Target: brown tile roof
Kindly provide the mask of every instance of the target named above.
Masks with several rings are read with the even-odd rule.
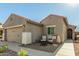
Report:
[[[52,16],[55,16],[63,18],[63,20],[68,27],[68,24],[67,17],[58,15],[53,14],[49,14],[48,16],[43,19],[40,23],[45,20],[45,18]]]
[[[25,20],[25,21],[30,23],[33,24],[41,26],[43,26],[43,24],[33,21],[25,17],[19,15],[12,13],[14,14],[10,14],[18,17],[21,19],[21,18]]]
[[[63,19],[63,20],[68,27],[69,25],[66,17],[64,16],[59,15],[51,14],[46,17],[39,23],[34,21],[22,16],[12,13],[11,15],[13,15],[19,17],[21,20],[21,18],[30,23],[37,25],[43,26],[44,25],[40,23],[45,20],[45,18],[52,16],[56,16],[64,18]],[[75,27],[77,26],[71,25]]]

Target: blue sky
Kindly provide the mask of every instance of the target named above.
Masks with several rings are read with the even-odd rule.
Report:
[[[68,17],[67,18],[69,23],[75,25],[79,25],[79,5],[77,4],[72,5],[74,4],[60,4],[58,3],[44,4],[39,3],[41,4],[32,4],[34,3],[30,4],[31,3],[27,4],[28,3],[24,4],[2,4],[4,3],[0,4],[0,22],[3,23],[5,22],[10,14],[13,13],[23,16],[24,16],[32,20],[38,21],[39,22],[40,21],[45,17],[50,14],[56,14],[64,16]]]

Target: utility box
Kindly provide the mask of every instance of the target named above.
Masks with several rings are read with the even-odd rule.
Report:
[[[22,44],[26,44],[24,45],[28,44],[31,44],[32,42],[32,36],[31,32],[23,32],[22,35]]]

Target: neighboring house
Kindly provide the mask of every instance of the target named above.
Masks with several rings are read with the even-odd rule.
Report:
[[[35,42],[40,40],[43,34],[44,35],[48,35],[46,36],[51,35],[55,35],[60,37],[62,43],[63,42],[65,41],[63,40],[69,39],[67,37],[69,26],[67,20],[67,18],[63,16],[55,15],[51,14],[44,18],[40,23],[33,21],[29,19],[15,14],[11,14],[5,23],[3,25],[3,29],[4,27],[3,32],[3,39],[6,41],[18,42],[21,43],[22,39],[22,33],[25,32],[31,32],[32,34],[32,42]],[[72,27],[69,29],[72,29],[72,33],[73,31],[74,33],[75,27],[73,29]],[[72,36],[73,37],[75,33],[74,34],[73,32],[73,36],[71,33]],[[70,38],[72,39],[74,38]]]
[[[0,25],[0,38],[2,38],[3,34],[3,28],[1,24]]]
[[[76,31],[75,34],[75,39],[78,40],[79,40],[79,31]]]

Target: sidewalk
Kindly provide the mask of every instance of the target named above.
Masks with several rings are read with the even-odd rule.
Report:
[[[74,48],[73,44],[73,40],[66,40],[61,49],[57,52],[56,56],[75,56]]]

